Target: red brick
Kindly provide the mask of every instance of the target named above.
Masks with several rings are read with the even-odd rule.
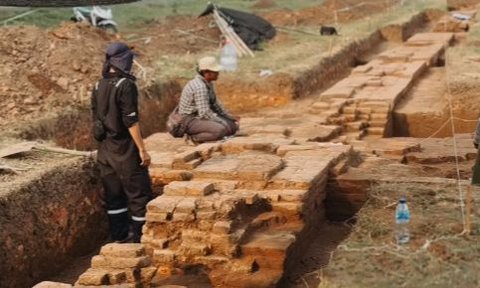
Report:
[[[108,275],[107,271],[99,269],[89,268],[86,272],[81,275],[80,276],[76,284],[89,286],[89,285],[93,286],[108,285],[109,283]]]
[[[115,243],[111,243],[106,245],[101,248],[100,255],[113,257],[134,258],[146,255],[145,254],[145,249],[144,245],[140,244],[128,243],[121,244]]]

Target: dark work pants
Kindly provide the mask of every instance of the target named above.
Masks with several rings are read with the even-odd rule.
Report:
[[[477,154],[475,163],[472,169],[473,171],[472,180],[471,184],[474,185],[480,185],[480,150],[477,150]]]
[[[132,158],[112,166],[111,163],[98,163],[100,170],[104,190],[100,197],[107,212],[109,221],[111,238],[115,241],[120,241],[128,237],[130,222],[132,227],[134,242],[139,243],[142,235],[142,228],[145,221],[146,205],[152,198],[151,184],[147,168],[140,166],[139,157],[130,157]],[[128,216],[130,211],[131,222]]]
[[[189,124],[186,131],[186,134],[191,136],[194,141],[199,143],[219,140],[226,136],[230,136],[236,133],[237,129],[236,123],[228,119],[224,119],[225,123],[223,124],[219,122],[211,120],[193,119]]]

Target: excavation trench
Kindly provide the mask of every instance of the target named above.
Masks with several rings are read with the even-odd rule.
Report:
[[[29,152],[21,156],[14,157],[8,161],[21,163],[25,169],[29,169],[28,176],[2,176],[2,182],[0,186],[0,220],[2,245],[0,245],[0,255],[2,259],[0,266],[3,275],[0,279],[0,287],[31,287],[40,280],[52,277],[75,259],[95,249],[106,240],[106,220],[98,200],[99,185],[92,161],[75,157],[39,152]]]
[[[476,108],[473,87],[463,87],[459,89],[452,88],[449,90],[447,85],[448,81],[448,71],[449,67],[440,64],[436,67],[431,69],[417,81],[417,84],[397,106],[393,112],[393,136],[398,137],[407,137],[424,138],[433,137],[435,138],[452,137],[452,126],[449,121],[450,115],[449,99],[451,96],[452,106],[452,112],[454,116],[453,123],[455,127],[455,133],[472,133],[475,129],[476,123],[480,110]],[[463,117],[455,117],[461,115]]]
[[[72,281],[71,274],[67,278],[55,277],[66,265],[98,248],[105,241],[106,221],[96,194],[100,188],[94,166],[90,160],[75,158],[59,162],[16,189],[8,192],[6,197],[2,198],[2,219],[8,219],[8,223],[1,223],[9,228],[4,231],[7,244],[1,252],[5,257],[0,267],[3,275],[11,275],[0,279],[0,287],[26,287],[42,280]],[[282,105],[327,87],[346,75],[357,65],[369,58],[368,51],[383,51],[384,39],[404,40],[418,29],[423,29],[429,18],[423,12],[406,24],[374,32],[363,40],[357,41],[296,77],[281,77],[274,81],[278,87],[272,92],[266,93],[261,83],[229,94],[224,100],[227,106],[231,103],[239,103],[239,98],[253,100],[241,105],[232,105],[235,112],[253,111],[260,107]],[[284,277],[279,285],[301,286],[302,275],[309,274],[328,264],[329,254],[348,234],[351,228],[337,222],[351,218],[361,207],[366,199],[366,191],[358,190],[354,198],[344,198],[342,190],[332,177],[323,189],[326,196],[324,217],[312,222],[309,232],[295,245],[292,258],[286,260]],[[40,139],[53,141],[61,147],[79,150],[94,150],[95,146],[90,137],[90,113],[87,108],[64,112],[56,118],[43,120],[20,132],[21,138],[32,140]],[[166,117],[177,103],[181,87],[178,82],[151,85],[141,93],[142,128],[145,137],[164,130]],[[219,95],[232,89],[227,83],[219,86]],[[311,277],[307,281],[312,284],[318,283],[318,277]],[[192,274],[197,274],[201,270],[191,269]],[[308,258],[310,253],[315,253],[314,259]],[[332,237],[322,237],[329,233]],[[315,214],[306,216],[316,218]],[[16,229],[19,225],[25,229]],[[267,97],[273,93],[275,97]],[[9,253],[14,250],[19,253]]]
[[[427,11],[415,15],[408,21],[402,24],[391,25],[372,33],[366,37],[352,42],[331,56],[323,59],[319,63],[296,75],[281,73],[268,78],[255,81],[246,81],[230,75],[223,75],[216,87],[223,102],[233,113],[240,113],[256,111],[264,107],[280,107],[311,94],[325,89],[344,77],[355,67],[368,61],[373,56],[388,48],[388,43],[401,42],[416,32],[428,29],[429,21],[436,18],[438,11]],[[91,136],[91,118],[89,108],[83,105],[82,108],[69,108],[54,117],[42,119],[17,132],[17,136],[24,139],[31,140],[40,139],[53,141],[59,146],[66,148],[80,150],[94,150],[96,146]],[[184,83],[187,79],[179,79],[166,82],[157,82],[143,88],[140,94],[140,109],[142,132],[145,138],[152,134],[165,131],[166,119],[177,103]]]

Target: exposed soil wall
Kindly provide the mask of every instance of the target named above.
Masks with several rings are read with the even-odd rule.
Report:
[[[88,253],[99,246],[106,238],[106,220],[97,198],[97,193],[99,186],[92,174],[93,168],[93,162],[77,158],[71,159],[59,160],[56,167],[21,185],[0,196],[0,238],[3,242],[0,246],[0,287],[9,288],[31,287],[36,283],[59,272],[75,257]]]
[[[178,102],[182,88],[181,84],[176,81],[172,81],[165,83],[155,83],[144,89],[140,101],[140,111],[142,134],[145,138],[154,133],[165,131],[166,123],[169,114],[174,109]]]
[[[55,117],[51,117],[42,119],[33,124],[26,127],[19,132],[19,137],[28,140],[35,140],[39,139],[46,140],[53,140],[58,145],[65,148],[79,150],[95,150],[95,143],[91,135],[91,115],[89,110],[85,108],[80,108],[78,109],[66,111]]]
[[[292,98],[300,98],[326,87],[347,74],[347,73],[355,64],[358,57],[368,52],[381,43],[383,39],[380,32],[378,31],[372,33],[369,37],[353,42],[330,57],[325,58],[319,63],[310,69],[304,72],[295,79]]]
[[[426,24],[428,20],[428,16],[424,13],[421,13],[414,16],[407,22],[400,24],[389,25],[381,29],[380,30],[381,34],[386,40],[396,42],[402,42],[406,40]]]
[[[448,103],[448,92],[446,86],[438,84],[447,82],[445,77],[430,79],[431,71],[424,78],[420,79],[418,85],[413,90],[393,113],[394,129],[394,136],[403,137],[416,137],[421,138],[432,137],[452,137],[452,128],[451,123],[446,123],[450,117],[450,113]],[[452,97],[452,104],[455,128],[455,133],[473,133],[480,113],[478,92],[479,86],[474,82],[454,82],[449,84]]]
[[[28,140],[34,140],[38,139],[47,140],[52,140],[59,146],[70,149],[91,151],[96,149],[96,143],[91,135],[91,128],[92,122],[90,109],[86,107],[78,107],[80,108],[69,109],[54,117],[50,117],[42,119],[18,132],[18,137]],[[145,138],[156,132],[165,131],[165,124],[168,116],[178,102],[179,97],[181,90],[180,84],[174,81],[166,83],[156,83],[144,89],[140,96],[140,109],[142,133]]]
[[[292,100],[294,91],[294,76],[283,73],[280,73],[257,81],[251,81],[240,79],[237,77],[226,75],[221,75],[221,78],[216,85],[218,95],[227,108],[235,113],[255,111],[262,107],[275,107],[284,105],[288,103]]]

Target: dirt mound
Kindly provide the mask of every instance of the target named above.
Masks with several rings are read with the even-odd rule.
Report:
[[[130,41],[134,44],[137,43],[145,48],[148,54],[152,56],[158,56],[158,54],[184,54],[197,53],[203,51],[208,51],[218,47],[221,33],[218,28],[211,24],[212,18],[208,17],[198,18],[194,16],[171,16],[162,21],[155,22],[139,32],[135,31],[135,38]],[[143,40],[143,42],[137,42],[137,40]]]
[[[47,31],[34,27],[23,26],[0,29],[0,36],[3,40],[0,44],[0,62],[2,66],[0,70],[0,76],[2,80],[0,87],[2,104],[0,112],[3,116],[0,121],[0,127],[12,122],[18,123],[27,120],[44,116],[60,108],[81,103],[88,100],[91,86],[99,76],[105,44],[114,39],[102,31],[89,26],[70,23],[53,30]]]
[[[347,22],[359,19],[375,13],[383,12],[389,7],[386,5],[394,5],[394,3],[379,1],[365,1],[361,2],[357,0],[326,0],[322,5],[311,7],[295,12],[284,10],[273,11],[265,14],[264,17],[269,21],[277,25],[313,25],[330,24],[335,21],[334,11],[337,10],[337,17],[339,22]]]
[[[209,25],[210,17],[198,18],[191,16],[175,16],[153,24],[129,37],[126,33],[126,41],[85,24],[66,23],[51,30],[45,30],[29,26],[8,27],[0,29],[0,36],[2,40],[0,44],[0,76],[3,80],[0,84],[0,96],[3,104],[0,108],[0,112],[3,116],[0,121],[0,128],[12,123],[18,126],[37,118],[49,115],[70,106],[88,106],[92,86],[99,78],[105,47],[109,42],[120,40],[128,42],[139,54],[139,62],[148,67],[154,59],[164,54],[173,54],[178,55],[196,53],[218,47],[220,33],[217,28]]]

